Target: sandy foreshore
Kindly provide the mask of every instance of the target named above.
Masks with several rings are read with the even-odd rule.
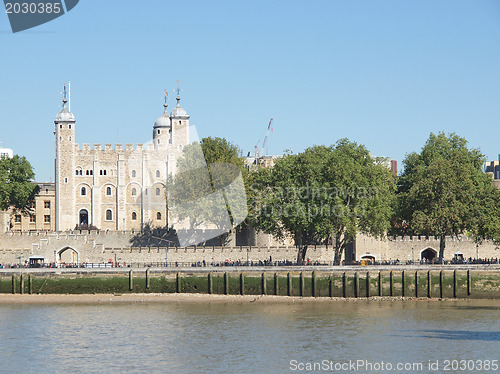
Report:
[[[451,299],[440,299],[389,297],[351,298],[305,297],[271,296],[273,295],[225,295],[191,294],[154,294],[150,293],[139,294],[135,293],[133,294],[36,294],[32,295],[24,294],[0,294],[0,304],[82,304],[145,303],[252,303],[256,302],[261,303],[276,303],[274,302],[293,303],[357,302],[378,301],[412,300],[433,301],[453,300]]]

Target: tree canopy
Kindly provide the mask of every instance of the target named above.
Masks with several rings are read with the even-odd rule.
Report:
[[[0,159],[0,210],[7,210],[10,208],[26,213],[30,205],[34,200],[35,196],[39,189],[37,185],[33,183],[34,175],[33,169],[25,157],[15,155],[12,159],[8,158]]]
[[[188,219],[192,229],[205,227],[212,225],[220,232],[221,240],[224,241],[229,230],[243,221],[247,214],[247,202],[244,183],[247,175],[243,160],[239,155],[240,149],[225,139],[208,137],[203,139],[199,142],[184,147],[183,154],[178,160],[176,177],[167,182],[167,202],[175,217],[180,221]]]
[[[491,177],[482,171],[485,158],[478,149],[469,149],[465,139],[455,134],[440,133],[436,135],[431,133],[421,152],[408,154],[403,162],[404,170],[399,180],[398,193],[398,220],[396,224],[397,231],[404,234],[435,236],[440,238],[439,259],[443,258],[445,247],[446,236],[472,235],[478,241],[486,239],[497,239],[500,231],[500,191],[492,185]]]
[[[252,177],[253,182],[255,211],[252,218],[253,224],[258,228],[279,238],[291,235],[298,246],[297,263],[304,263],[308,245],[333,240],[335,245],[335,263],[339,265],[342,253],[359,231],[378,237],[383,236],[389,227],[395,186],[394,178],[382,159],[372,158],[365,147],[341,138],[334,146],[316,146],[306,149],[303,153],[285,156],[276,162],[273,168],[258,170]]]

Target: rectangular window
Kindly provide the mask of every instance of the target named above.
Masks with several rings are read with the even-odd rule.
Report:
[[[30,221],[31,223],[35,223],[36,221],[36,216],[33,214],[31,214],[30,217]]]
[[[15,221],[16,223],[20,223],[21,221],[21,215],[16,215],[15,217]]]
[[[49,223],[51,222],[50,217],[50,215],[44,215],[44,221],[45,223]]]
[[[49,209],[50,207],[50,201],[44,201],[44,208],[45,208]]]

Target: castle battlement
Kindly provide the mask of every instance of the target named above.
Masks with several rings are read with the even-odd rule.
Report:
[[[88,143],[78,144],[77,142],[75,145],[75,151],[93,152],[98,151],[110,152],[111,151],[136,151],[142,153],[145,151],[155,151],[154,144],[150,143],[136,143],[138,144],[129,143],[125,144],[125,146],[121,143],[112,144],[108,143],[104,144],[104,147],[102,144],[96,143],[92,145]]]
[[[441,238],[432,236],[428,237],[422,236],[400,236],[396,237],[390,237],[386,238],[390,241],[399,242],[439,242]],[[465,235],[459,237],[451,236],[446,236],[446,241],[451,242],[474,241],[474,239]],[[371,238],[372,241],[377,239]]]

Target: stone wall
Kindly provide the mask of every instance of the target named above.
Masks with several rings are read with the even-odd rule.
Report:
[[[384,240],[380,240],[364,235],[359,235],[356,241],[356,258],[358,261],[364,257],[373,257],[377,261],[385,261],[398,259],[405,262],[410,260],[419,261],[422,257],[422,252],[429,250],[438,254],[440,242],[438,238],[412,237],[405,237],[389,238]],[[500,258],[500,249],[491,242],[484,242],[476,247],[476,243],[470,238],[464,236],[460,238],[447,237],[444,255],[445,259],[452,259],[456,254],[460,254],[465,258]]]
[[[86,262],[97,263],[115,261],[130,263],[153,262],[177,262],[181,263],[196,262],[252,261],[256,262],[265,260],[280,261],[295,261],[297,252],[295,246],[277,242],[262,234],[257,235],[258,246],[237,246],[234,234],[230,237],[226,246],[182,247],[167,246],[165,240],[158,236],[145,237],[144,233],[128,231],[71,231],[67,232],[5,232],[0,235],[0,263],[22,263],[30,257],[36,255],[45,257],[45,262],[54,262],[57,257],[57,262]],[[439,240],[434,238],[401,238],[380,240],[361,235],[356,239],[355,252],[355,259],[359,261],[364,258],[370,258],[379,261],[399,260],[403,262],[420,260],[423,251],[433,251],[437,254],[439,250]],[[489,241],[477,246],[475,242],[464,237],[460,239],[448,238],[445,253],[445,259],[451,259],[459,252],[465,258],[500,258],[500,250]],[[313,262],[332,263],[334,256],[333,246],[310,246],[305,257]]]

